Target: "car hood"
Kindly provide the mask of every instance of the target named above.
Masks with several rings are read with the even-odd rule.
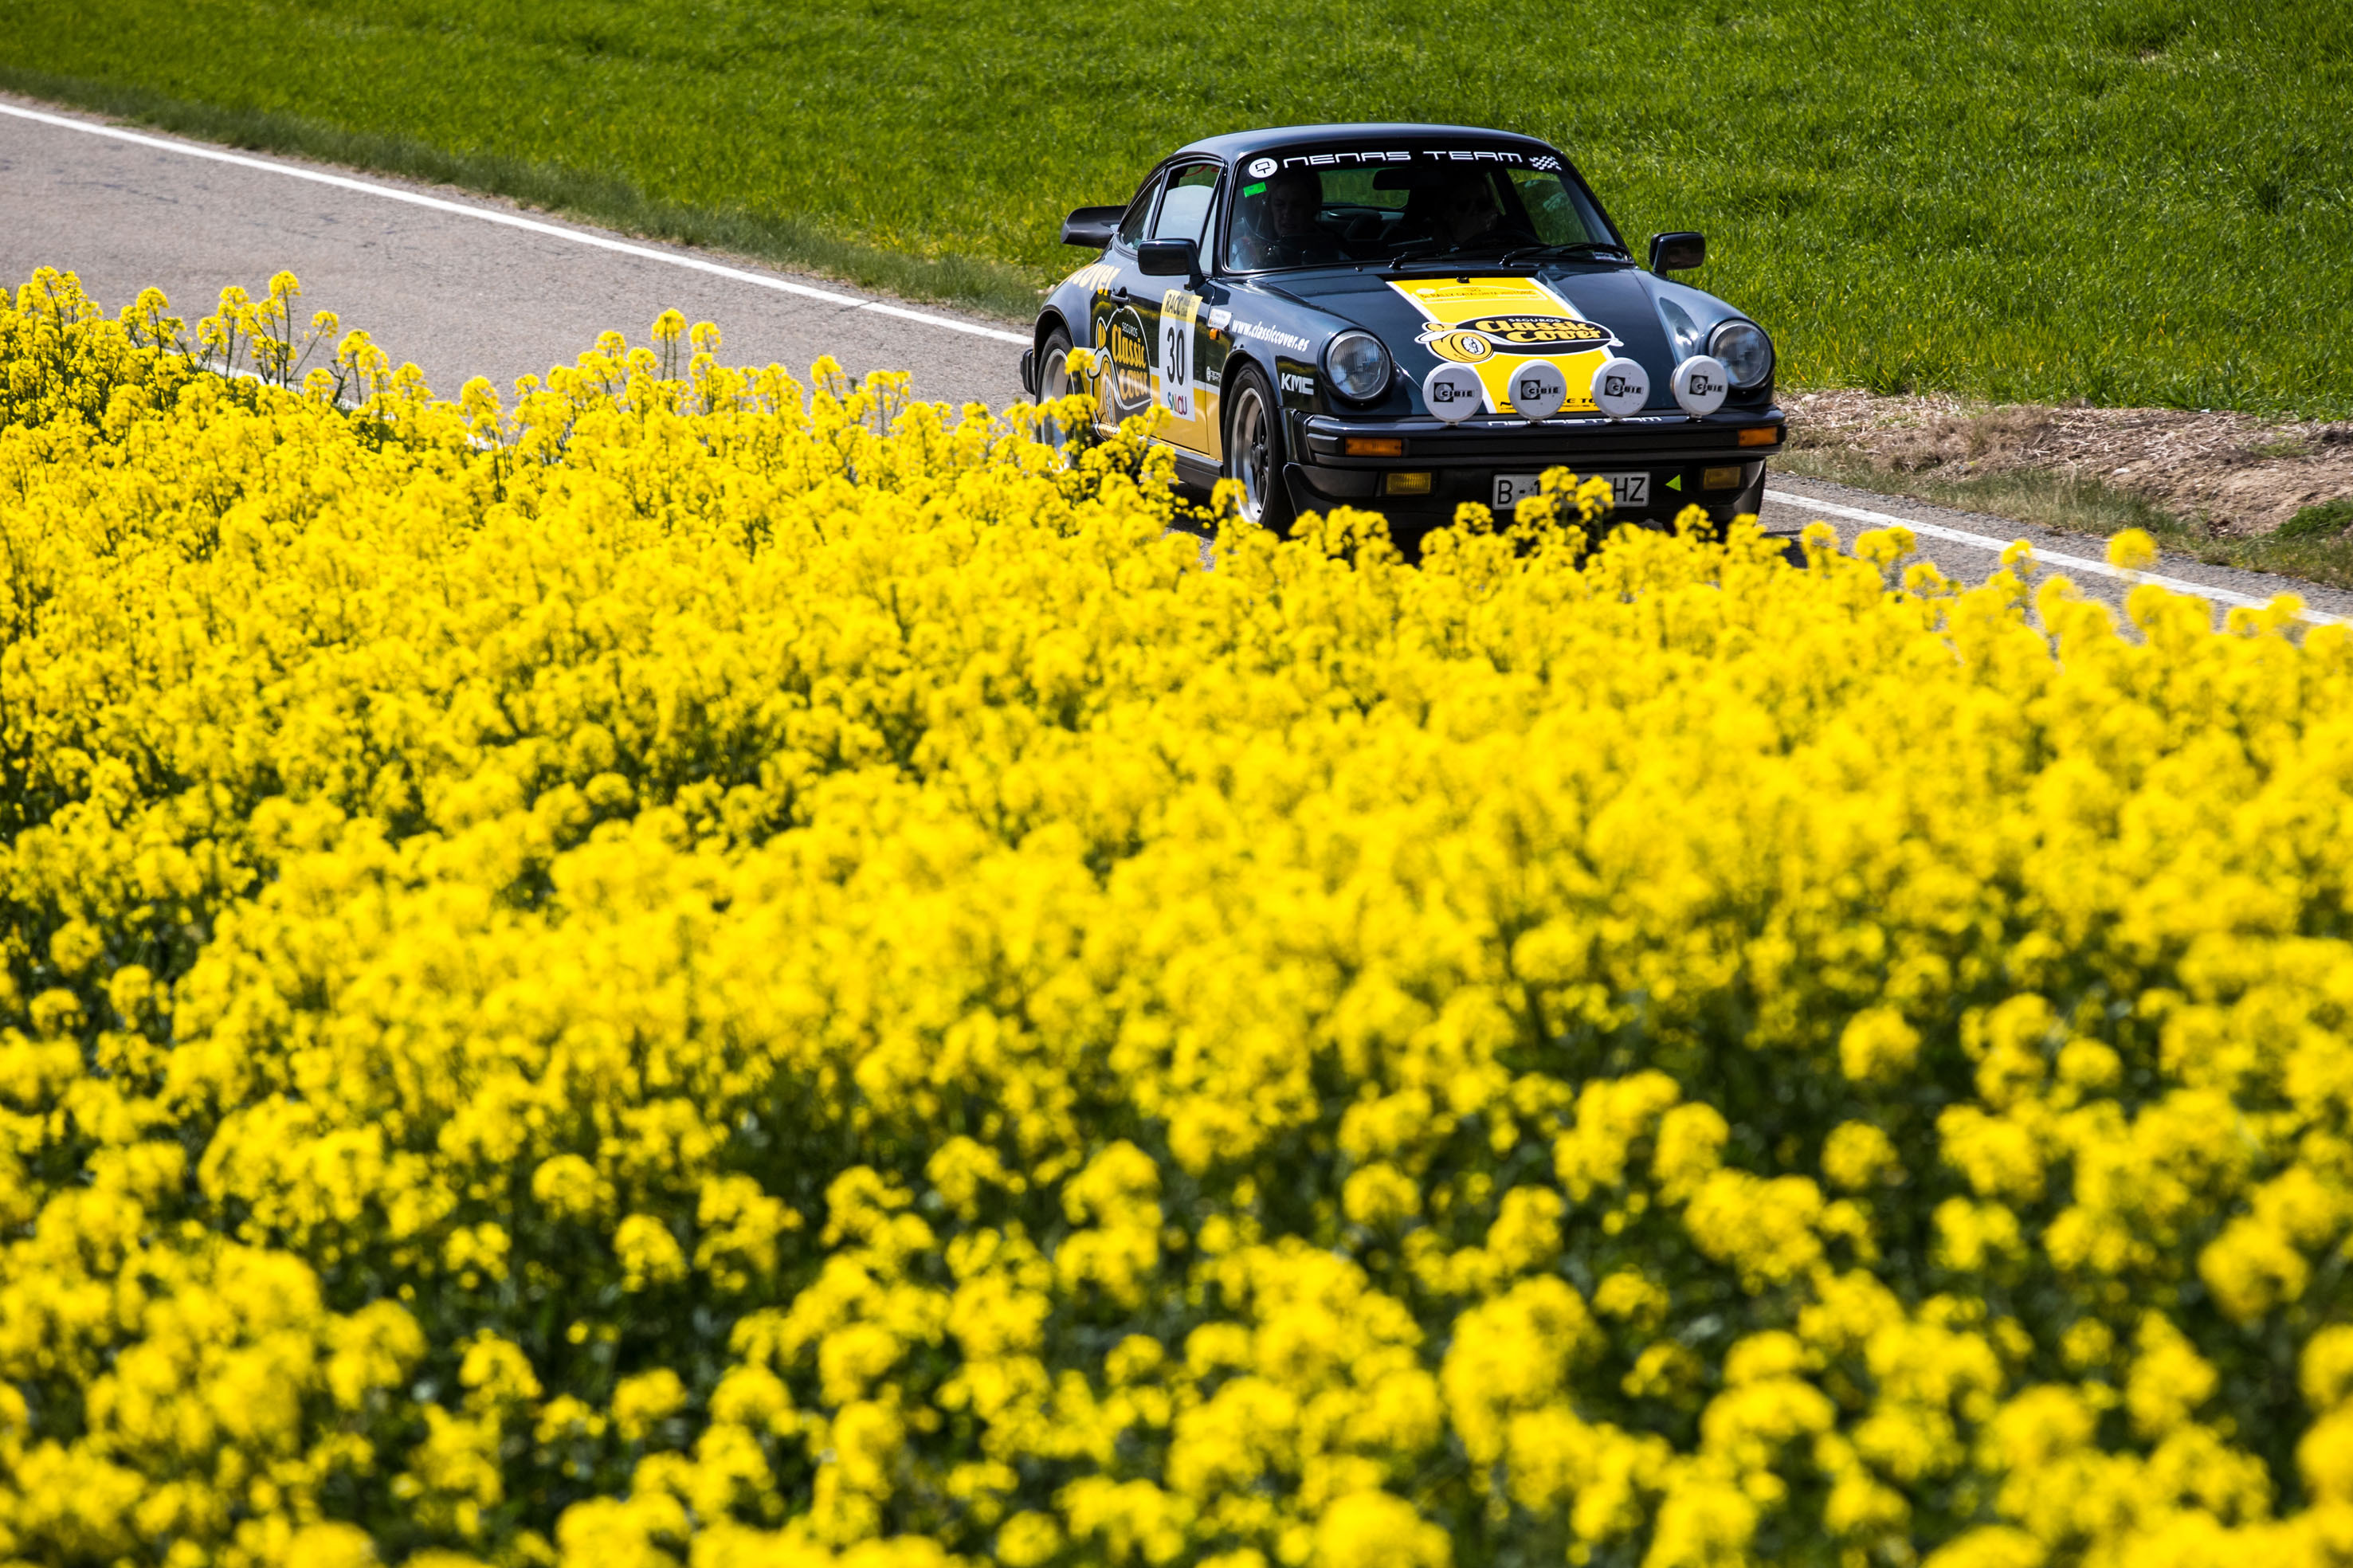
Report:
[[[1347,324],[1370,330],[1388,345],[1417,409],[1421,379],[1441,360],[1442,338],[1428,329],[1473,319],[1567,317],[1588,328],[1534,328],[1520,353],[1554,358],[1606,352],[1633,359],[1650,372],[1652,409],[1673,409],[1670,378],[1678,362],[1697,351],[1709,329],[1739,312],[1708,295],[1634,268],[1567,268],[1382,273],[1352,269],[1288,274],[1259,280],[1258,287],[1332,317],[1334,331]]]

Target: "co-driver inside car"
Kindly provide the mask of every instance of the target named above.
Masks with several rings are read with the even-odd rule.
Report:
[[[1266,183],[1264,213],[1255,239],[1245,239],[1241,264],[1250,268],[1293,267],[1338,262],[1346,259],[1341,247],[1319,222],[1323,198],[1321,176],[1312,172],[1302,170],[1275,174]]]

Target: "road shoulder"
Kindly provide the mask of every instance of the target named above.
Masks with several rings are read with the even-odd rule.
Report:
[[[2105,542],[2095,537],[2052,529],[1776,470],[1768,473],[1767,490],[2000,542],[2024,540],[2042,557],[2067,555],[2099,561],[2105,557]],[[2353,617],[2353,594],[2291,578],[2211,564],[2168,552],[2152,570],[2166,576],[2260,603],[2282,594],[2295,594],[2310,610],[2331,616]],[[1920,554],[1949,575],[1971,584],[1984,580],[1999,564],[1998,548],[1922,537]],[[2089,595],[2120,606],[2129,583],[2063,568],[2057,574],[2066,575]],[[1768,500],[1760,520],[1775,532],[1793,532],[1816,518],[1803,506]],[[1834,526],[1843,545],[1875,524],[1824,513],[1818,519]],[[2045,563],[2032,576],[2038,582],[2053,572]]]

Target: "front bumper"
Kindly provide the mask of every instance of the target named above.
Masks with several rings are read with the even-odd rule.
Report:
[[[1670,521],[1689,505],[1701,505],[1717,521],[1758,509],[1766,460],[1785,445],[1786,416],[1777,407],[1758,411],[1725,411],[1704,419],[1655,414],[1620,421],[1570,417],[1534,424],[1510,417],[1480,417],[1451,426],[1430,417],[1379,420],[1311,414],[1295,420],[1293,450],[1301,460],[1286,466],[1286,476],[1295,506],[1318,511],[1343,504],[1378,510],[1398,524],[1447,522],[1462,501],[1496,505],[1498,479],[1563,467],[1580,477],[1647,475],[1647,501],[1618,507],[1615,516]],[[1351,442],[1396,441],[1398,455],[1367,455],[1350,451]],[[1426,474],[1428,489],[1398,494],[1395,487]]]

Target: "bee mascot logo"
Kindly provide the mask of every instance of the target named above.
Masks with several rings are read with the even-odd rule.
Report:
[[[1458,330],[1444,323],[1426,321],[1417,341],[1426,345],[1441,359],[1460,363],[1474,363],[1490,356],[1493,351],[1491,342],[1480,332]]]

